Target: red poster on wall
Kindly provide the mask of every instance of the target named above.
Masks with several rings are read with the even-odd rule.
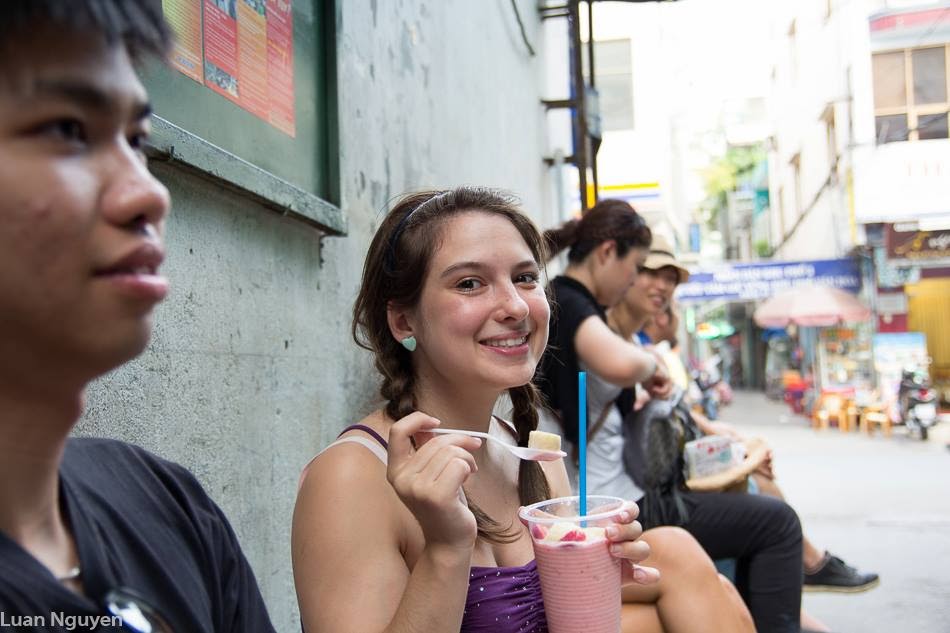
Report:
[[[237,28],[238,40],[238,64],[239,102],[242,108],[263,119],[268,121],[267,42],[267,21],[265,9],[265,0],[239,0]]]
[[[293,27],[292,0],[162,0],[163,12],[175,31],[177,39],[171,63],[174,68],[234,102],[244,109],[291,137],[295,136],[295,105]]]
[[[268,90],[270,103],[269,122],[276,127],[292,137],[295,137],[295,115],[293,45],[293,30],[292,9],[290,0],[267,0],[267,64]]]
[[[205,84],[213,90],[236,102],[239,100],[238,64],[237,10],[236,5],[238,0],[204,0],[204,28]]]

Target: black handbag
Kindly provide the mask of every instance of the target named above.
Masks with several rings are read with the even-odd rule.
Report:
[[[689,413],[680,396],[672,400],[652,399],[637,411],[631,411],[625,416],[623,425],[624,441],[624,468],[644,494],[639,504],[640,510],[639,520],[645,529],[662,525],[673,526],[683,526],[689,521],[689,513],[681,493],[686,491],[686,477],[683,450],[685,443],[702,435]]]

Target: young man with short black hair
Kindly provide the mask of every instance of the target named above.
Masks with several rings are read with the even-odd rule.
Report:
[[[134,446],[111,440],[68,438],[81,413],[87,383],[142,353],[151,335],[151,310],[167,293],[167,281],[161,276],[163,223],[170,207],[168,191],[148,172],[144,152],[151,116],[146,93],[132,65],[141,55],[165,55],[172,40],[158,0],[4,0],[0,5],[0,277],[0,525],[0,630],[104,630],[216,632],[273,631],[254,576],[225,517],[188,471]]]

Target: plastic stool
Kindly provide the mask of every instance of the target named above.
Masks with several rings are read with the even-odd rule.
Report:
[[[890,418],[887,414],[880,412],[867,412],[862,415],[860,423],[861,431],[871,435],[875,425],[879,427],[885,436],[890,436],[892,428]]]

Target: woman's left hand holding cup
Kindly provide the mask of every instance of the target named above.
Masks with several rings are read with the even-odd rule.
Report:
[[[636,520],[639,514],[639,507],[634,502],[627,502],[624,509],[619,516],[619,521],[607,527],[606,535],[610,545],[610,551],[613,556],[623,559],[628,563],[622,566],[623,575],[622,580],[623,584],[635,584],[648,585],[657,582],[660,576],[659,571],[652,567],[637,565],[650,555],[650,545],[640,538],[643,532],[641,524]]]

